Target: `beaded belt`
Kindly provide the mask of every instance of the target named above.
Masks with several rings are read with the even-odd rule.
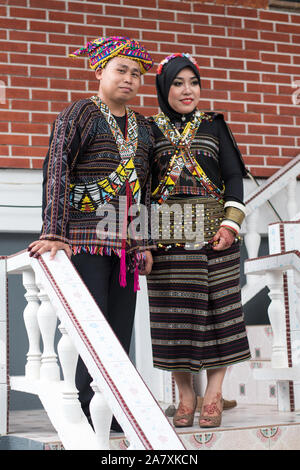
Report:
[[[152,227],[157,227],[153,237],[156,241],[159,247],[171,245],[183,245],[187,248],[194,249],[202,246],[208,242],[217,232],[224,217],[224,206],[213,198],[173,198],[168,199],[162,206],[156,205],[156,209],[152,214],[156,215],[152,223]]]

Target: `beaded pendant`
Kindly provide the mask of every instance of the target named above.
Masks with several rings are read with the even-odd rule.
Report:
[[[200,125],[203,120],[207,120],[211,121],[212,117],[204,113],[197,110],[192,121],[188,122],[181,134],[164,113],[160,113],[152,118],[155,122],[163,134],[170,142],[175,149],[173,156],[170,159],[168,167],[164,176],[157,187],[152,194],[158,204],[165,202],[172,192],[183,169],[186,168],[193,176],[205,189],[213,197],[220,202],[223,202],[222,197],[223,191],[218,188],[208,177],[190,151],[190,147]]]
[[[107,203],[116,196],[128,181],[135,202],[139,205],[141,194],[141,190],[134,162],[138,141],[138,128],[134,112],[128,108],[126,109],[128,121],[126,140],[124,137],[114,117],[106,104],[102,102],[98,96],[94,96],[90,99],[98,106],[106,120],[115,139],[120,155],[120,162],[116,170],[103,179],[81,184],[70,184],[70,204],[77,209],[83,212],[89,212],[96,211],[99,206]]]

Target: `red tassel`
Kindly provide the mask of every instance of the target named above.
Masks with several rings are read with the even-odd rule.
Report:
[[[126,180],[126,205],[123,224],[122,235],[122,246],[120,263],[120,267],[119,282],[121,286],[122,287],[126,287],[127,283],[126,278],[126,270],[127,272],[126,263],[126,250],[127,232],[128,214],[128,210],[131,200],[130,188],[129,185],[128,180]]]
[[[139,273],[138,264],[136,260],[136,262],[134,274],[134,292],[137,292],[135,291],[140,290],[139,279]]]
[[[126,287],[127,283],[126,278],[126,253],[125,249],[122,249],[121,253],[120,266],[119,282],[121,286],[122,287]]]

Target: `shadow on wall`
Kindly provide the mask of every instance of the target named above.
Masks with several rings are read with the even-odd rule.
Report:
[[[270,303],[270,299],[268,295],[269,289],[265,287],[252,299],[243,307],[245,317],[245,321],[247,325],[258,325],[262,324],[265,325],[270,323],[267,311],[268,307]],[[241,249],[241,285],[243,286],[246,282],[246,277],[244,274],[244,262],[248,257],[246,249],[244,244],[242,244]],[[264,256],[269,254],[268,243],[268,237],[262,238],[258,256]]]

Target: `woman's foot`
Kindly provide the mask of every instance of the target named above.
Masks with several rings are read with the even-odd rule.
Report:
[[[221,424],[222,419],[223,403],[222,393],[218,393],[213,396],[205,396],[203,400],[203,404],[201,412],[199,419],[199,423],[200,427],[204,428],[219,427]]]
[[[228,400],[223,398],[223,411],[226,410],[233,408],[237,406],[237,401],[235,400]],[[203,402],[203,397],[199,396],[197,396],[197,403],[196,412],[200,412],[202,408]]]
[[[193,426],[195,411],[196,411],[196,407],[197,401],[196,396],[194,396],[193,401],[186,404],[184,404],[181,400],[175,414],[173,418],[173,423],[175,427],[186,427]]]

